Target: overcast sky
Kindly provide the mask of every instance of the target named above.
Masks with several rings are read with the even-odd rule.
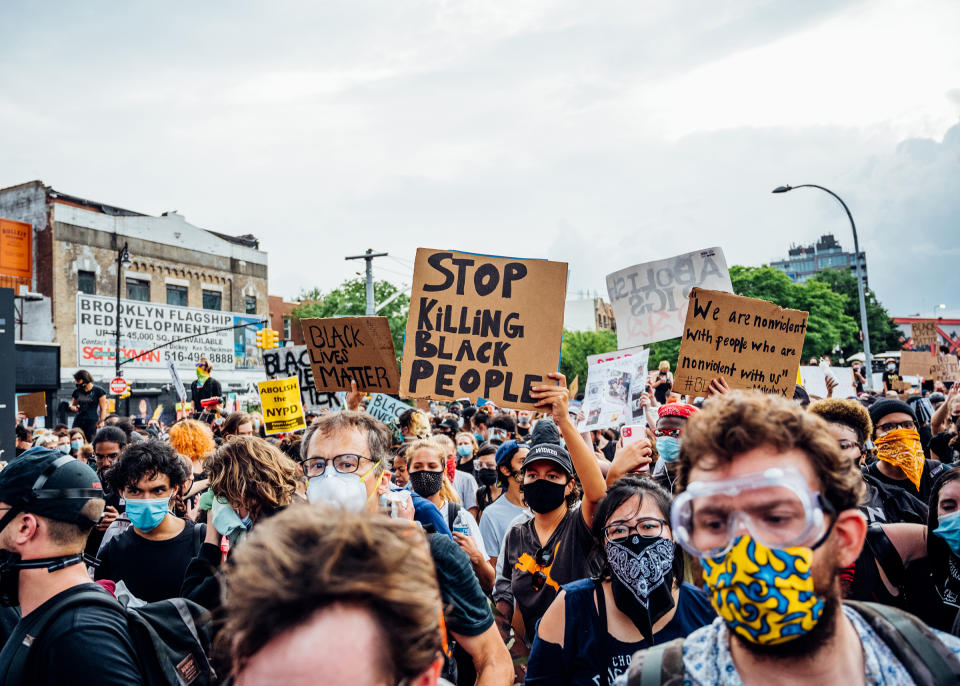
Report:
[[[332,288],[363,266],[342,258],[371,247],[392,255],[375,261],[376,276],[409,285],[415,247],[449,248],[569,261],[569,293],[605,290],[604,274],[636,263],[719,244],[732,264],[757,265],[784,256],[788,246],[832,231],[846,249],[853,249],[848,221],[834,199],[813,189],[770,195],[777,184],[817,183],[833,189],[850,204],[867,257],[870,282],[892,314],[931,313],[940,302],[960,313],[960,4],[955,0],[746,0],[569,2],[541,0],[242,2],[0,2],[0,188],[37,178],[61,191],[152,214],[176,209],[195,225],[232,234],[253,233],[270,256],[270,292],[293,298],[304,287]]]

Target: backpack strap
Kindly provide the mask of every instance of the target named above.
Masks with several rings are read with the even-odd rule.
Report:
[[[600,686],[609,686],[609,635],[605,597],[601,579],[595,579],[594,584],[600,630],[600,640],[602,648],[602,658],[601,672],[599,676],[599,682]]]
[[[23,683],[23,676],[32,648],[50,623],[63,612],[74,607],[81,606],[98,605],[112,608],[125,616],[126,612],[121,604],[106,590],[100,591],[92,589],[71,595],[57,602],[42,613],[33,626],[32,634],[25,636],[17,646],[15,651],[10,660],[6,675],[2,675],[4,683]]]
[[[908,671],[917,686],[934,686],[940,684],[960,684],[960,661],[932,630],[912,615],[890,606],[860,601],[843,601],[849,606],[856,610],[878,635]]]
[[[898,589],[901,600],[904,592],[906,572],[899,553],[879,523],[869,525],[866,537],[866,543],[889,581]]]
[[[193,526],[194,557],[196,557],[199,553],[205,538],[206,530],[200,524],[195,522]]]
[[[683,649],[684,639],[681,637],[665,643],[658,644],[637,652],[632,657],[627,682],[628,686],[679,686],[684,683]]]

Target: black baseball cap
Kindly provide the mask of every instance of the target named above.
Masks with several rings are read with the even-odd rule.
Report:
[[[26,451],[16,458],[0,471],[0,501],[12,507],[0,521],[0,531],[17,513],[28,512],[52,519],[86,526],[96,524],[80,513],[82,509],[90,499],[104,497],[99,475],[85,463],[55,450],[38,447]]]
[[[549,461],[553,462],[561,467],[572,477],[575,473],[572,462],[568,452],[561,446],[557,444],[541,443],[531,447],[522,464],[522,469],[526,467],[533,462],[538,461]]]
[[[443,433],[447,433],[452,436],[456,434],[460,430],[458,422],[451,418],[442,420],[436,428]]]

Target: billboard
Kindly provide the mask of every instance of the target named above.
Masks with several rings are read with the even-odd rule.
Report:
[[[32,224],[0,218],[0,275],[16,277],[28,283],[32,277],[33,270],[32,251],[33,243]]]
[[[256,333],[263,325],[259,317],[227,312],[120,299],[120,360],[125,360],[174,340],[190,336],[194,337],[148,353],[123,366],[134,369],[165,369],[170,361],[180,366],[194,364],[201,355],[207,357],[216,369],[251,369],[263,367],[260,352],[256,345]],[[116,298],[77,293],[77,358],[79,367],[113,367],[115,363]],[[234,329],[229,328],[245,323],[253,325]]]

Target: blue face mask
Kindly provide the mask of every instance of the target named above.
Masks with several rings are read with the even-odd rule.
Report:
[[[63,454],[69,454],[71,447],[69,444],[59,444],[58,447],[59,452]]]
[[[932,532],[936,535],[943,539],[948,545],[955,555],[960,556],[960,511],[939,516],[939,526]]]
[[[152,499],[126,499],[125,514],[136,529],[145,532],[153,531],[163,520],[169,511],[169,498],[154,498]]]
[[[76,450],[79,451],[82,447],[83,443],[84,442],[79,440],[75,440],[71,442],[70,446],[72,450]]]
[[[468,457],[473,454],[473,450],[471,445],[465,444],[457,446],[457,454],[461,457]]]
[[[679,457],[681,441],[679,438],[668,436],[661,436],[656,439],[657,450],[662,460],[667,463],[675,463]]]

